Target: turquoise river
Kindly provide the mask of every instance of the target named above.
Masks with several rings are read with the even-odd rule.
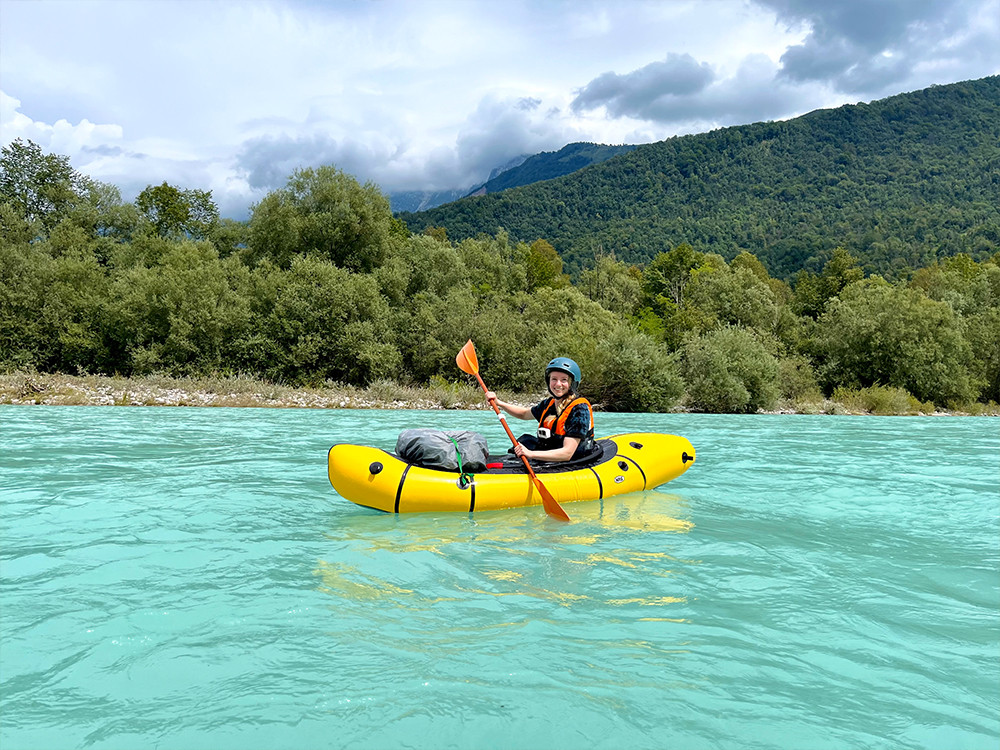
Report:
[[[487,411],[427,411],[0,406],[0,749],[104,748],[182,750],[368,748],[642,749],[719,750],[898,748],[993,750],[1000,746],[1000,421],[994,418],[656,415],[598,414],[599,434],[650,431],[684,434],[697,447],[697,462],[684,476],[654,491],[566,506],[573,522],[552,521],[538,508],[472,514],[389,515],[356,506],[335,494],[326,477],[326,452],[334,442],[365,443],[391,449],[400,430],[417,426],[480,430],[498,452],[507,438]]]

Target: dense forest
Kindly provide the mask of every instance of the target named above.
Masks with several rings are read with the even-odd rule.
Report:
[[[415,234],[391,214],[385,195],[331,166],[300,170],[254,206],[247,223],[221,219],[209,192],[151,184],[132,202],[123,201],[115,187],[90,180],[73,169],[67,157],[44,153],[36,144],[17,140],[3,149],[0,165],[0,370],[133,375],[246,374],[286,384],[340,383],[362,385],[385,379],[421,385],[465,378],[456,368],[454,356],[470,336],[476,343],[484,377],[494,388],[538,391],[543,366],[556,352],[578,359],[584,371],[583,391],[607,410],[662,411],[681,405],[704,411],[746,412],[820,394],[859,393],[900,403],[900,410],[1000,400],[1000,258],[995,241],[983,236],[975,254],[950,252],[901,281],[866,274],[857,257],[838,247],[818,272],[801,271],[791,284],[772,277],[760,259],[745,250],[727,260],[712,243],[681,243],[658,252],[642,266],[624,262],[607,247],[571,281],[555,248],[547,240],[513,241],[505,231],[454,242],[440,226]]]
[[[790,281],[800,269],[819,273],[838,246],[857,258],[863,270],[895,279],[949,256],[964,253],[980,261],[996,251],[1000,235],[1000,77],[996,77],[931,88],[870,103],[817,111],[792,120],[727,128],[646,145],[566,176],[490,195],[471,197],[424,212],[398,214],[414,232],[440,225],[455,240],[506,231],[512,238],[530,241],[543,236],[555,247],[574,278],[600,254],[612,252],[625,263],[646,264],[663,251],[684,243],[733,259],[742,252],[752,252],[775,277]]]

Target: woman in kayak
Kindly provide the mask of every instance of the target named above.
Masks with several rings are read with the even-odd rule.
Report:
[[[516,455],[535,460],[549,462],[562,462],[585,456],[594,449],[594,431],[593,410],[589,401],[577,394],[577,388],[582,378],[580,369],[576,362],[566,357],[557,357],[549,362],[545,371],[545,377],[550,397],[530,408],[504,402],[496,398],[496,394],[492,391],[487,394],[488,399],[496,399],[497,406],[512,416],[521,419],[538,421],[537,435],[525,434],[518,439],[519,444],[513,450]]]

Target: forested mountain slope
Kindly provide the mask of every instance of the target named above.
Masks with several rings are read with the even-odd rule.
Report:
[[[507,170],[492,178],[472,193],[489,194],[567,175],[585,167],[601,163],[619,154],[628,152],[635,149],[635,145],[609,145],[584,142],[570,143],[558,151],[552,152],[542,152],[529,157],[516,167]]]
[[[792,120],[734,127],[652,143],[563,177],[484,196],[471,197],[418,214],[399,214],[413,232],[442,225],[454,241],[504,229],[520,240],[547,239],[556,247],[571,272],[590,265],[595,254],[613,252],[621,260],[643,264],[661,251],[684,242],[731,259],[744,249],[755,254],[774,276],[787,278],[803,268],[818,272],[836,246],[847,248],[868,271],[893,275],[962,252],[982,259],[1000,247],[1000,77],[993,77],[926,89],[873,102],[817,111]]]
[[[570,143],[558,151],[517,157],[503,166],[495,168],[486,182],[473,189],[458,189],[434,191],[414,191],[389,193],[388,196],[393,213],[412,213],[429,210],[470,195],[483,195],[566,175],[588,166],[600,163],[620,153],[624,153],[634,149],[635,145],[622,145],[616,146],[584,142]]]
[[[427,210],[458,199],[468,194],[468,190],[452,189],[439,191],[430,190],[414,191],[404,191],[386,194],[393,212],[402,211],[418,211]]]

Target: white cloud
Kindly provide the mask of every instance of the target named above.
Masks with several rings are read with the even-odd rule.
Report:
[[[51,124],[36,121],[21,112],[21,101],[0,90],[0,143],[5,145],[19,138],[33,141],[46,150],[69,155],[78,154],[86,148],[94,148],[121,142],[123,133],[120,126],[112,124],[95,124],[84,118],[75,125],[62,118]]]
[[[245,141],[236,162],[246,177],[247,184],[256,189],[270,189],[282,186],[293,170],[302,167],[331,163],[363,180],[373,180],[387,190],[464,188],[483,181],[491,169],[517,155],[559,148],[582,135],[556,114],[541,109],[541,100],[529,97],[505,98],[486,96],[459,127],[452,143],[440,146],[426,140],[416,143],[406,137],[404,127],[397,131],[404,134],[394,139],[379,132],[361,132],[339,139],[318,129],[305,133],[255,136]]]

